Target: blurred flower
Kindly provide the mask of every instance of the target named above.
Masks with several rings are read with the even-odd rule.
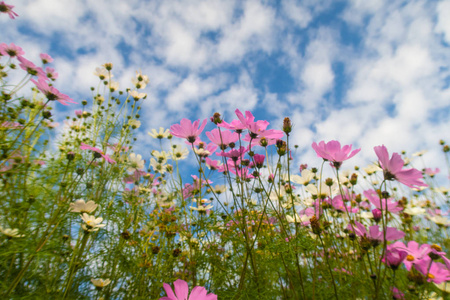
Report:
[[[164,151],[160,151],[162,152],[155,150],[154,149],[151,153],[151,155],[155,157],[157,159],[159,163],[166,163],[170,157],[170,154]]]
[[[19,234],[19,230],[16,228],[13,229],[9,228],[4,228],[0,227],[0,232],[7,236],[9,238],[18,238],[26,236],[22,234]]]
[[[133,97],[134,100],[137,101],[141,99],[146,97],[148,95],[145,93],[140,93],[134,90],[130,92],[130,96]]]
[[[82,224],[82,228],[85,230],[90,232],[97,231],[101,228],[107,225],[104,224],[100,224],[103,220],[103,218],[99,217],[100,218],[95,218],[95,216],[90,215],[86,213],[83,213],[81,217],[85,223],[86,224]]]
[[[158,133],[155,129],[151,129],[151,134],[149,131],[148,134],[152,137],[158,139],[168,138],[170,136],[170,132],[169,129],[165,129],[165,131],[163,127],[160,127]]]
[[[416,152],[411,155],[414,156],[418,156],[419,157],[424,155],[427,151],[428,150],[421,150],[423,151]]]
[[[385,146],[383,145],[374,147],[375,152],[378,157],[381,168],[383,168],[384,176],[385,180],[396,180],[412,188],[415,187],[427,186],[422,180],[422,173],[416,169],[413,168],[409,169],[402,169],[404,165],[404,161],[398,153],[393,153],[389,160],[389,154]]]
[[[208,294],[207,290],[203,287],[199,286],[194,287],[189,296],[189,288],[187,282],[183,280],[179,279],[173,283],[175,288],[175,294],[169,284],[164,283],[163,286],[167,294],[167,297],[163,297],[158,300],[217,300],[217,295],[213,294]]]
[[[146,161],[142,160],[142,156],[139,154],[131,153],[129,156],[129,161],[130,167],[126,170],[129,172],[133,172],[136,170],[141,170],[144,168],[145,162]]]
[[[107,161],[112,164],[113,164],[117,163],[107,155],[101,150],[97,148],[93,147],[83,143],[81,143],[80,149],[83,150],[89,150],[93,151],[97,153]]]
[[[14,18],[18,16],[18,14],[12,10],[14,7],[13,5],[9,5],[7,4],[3,1],[1,1],[0,4],[0,13],[4,13],[8,14],[11,19],[16,19]]]
[[[378,165],[374,164],[371,164],[366,167],[362,169],[369,175],[371,175],[377,172],[382,170]]]
[[[301,176],[294,174],[290,177],[292,182],[303,185],[308,185],[314,178],[315,174],[309,170],[307,169],[305,169],[301,171]]]
[[[53,59],[49,54],[43,53],[39,55],[41,56],[40,57],[43,64],[45,64],[53,62]]]
[[[318,144],[313,141],[312,147],[315,151],[318,157],[322,157],[324,160],[333,162],[333,165],[337,168],[341,167],[342,162],[352,157],[358,153],[362,149],[355,149],[351,153],[352,145],[346,145],[341,148],[341,144],[337,141],[333,140],[326,143],[322,141]]]
[[[40,79],[46,80],[46,75],[42,68],[41,67],[37,67],[34,63],[25,58],[21,56],[18,56],[17,59],[18,59],[20,63],[19,66],[29,74],[33,76],[38,76],[39,80]]]
[[[395,248],[391,249],[387,249],[385,255],[385,256],[382,260],[387,266],[394,270],[397,270],[400,265],[407,256],[409,254],[405,251],[400,250],[398,249]]]
[[[435,223],[435,224],[443,226],[449,226],[450,224],[450,220],[448,218],[441,216],[437,215],[432,217],[429,219]]]
[[[195,210],[199,212],[200,213],[205,212],[213,208],[213,205],[210,204],[206,206],[200,205],[197,207],[190,206],[191,211],[192,210]]]
[[[131,119],[128,121],[128,125],[132,127],[134,129],[136,129],[140,127],[141,126],[141,122],[139,120]]]
[[[8,56],[12,58],[15,57],[19,57],[25,54],[21,47],[18,46],[13,43],[9,44],[11,45],[4,44],[6,43],[1,43],[0,46],[0,54],[4,56]]]
[[[94,75],[100,78],[100,80],[107,80],[115,76],[109,73],[106,69],[101,67],[97,67],[95,70]]]
[[[68,96],[64,94],[63,94],[58,90],[52,86],[49,85],[44,79],[40,78],[39,78],[37,82],[33,79],[31,79],[31,80],[36,86],[46,97],[49,101],[58,101],[62,104],[64,105],[68,105],[68,103],[76,103]],[[46,76],[44,73],[44,77],[46,78]]]
[[[426,211],[425,209],[420,207],[415,207],[409,206],[405,208],[403,212],[408,214],[409,215],[415,216],[424,214]]]
[[[119,82],[113,81],[111,79],[110,84],[110,91],[113,92],[119,89]]]
[[[91,281],[96,288],[100,288],[100,289],[110,284],[110,279],[104,279],[98,278],[100,279],[93,279],[92,277]]]
[[[70,207],[69,210],[70,212],[81,213],[90,213],[94,211],[98,206],[95,202],[91,200],[86,203],[85,200],[81,199],[79,199],[74,202],[75,203],[70,203]]]
[[[58,74],[53,68],[47,67],[45,70],[45,71],[47,78],[48,78],[54,81],[55,80],[58,78]]]
[[[450,294],[450,283],[449,281],[446,281],[442,282],[438,284],[435,283],[435,286],[442,291],[446,293]]]
[[[172,148],[172,152],[170,153],[170,157],[171,159],[177,161],[177,160],[181,160],[186,159],[189,153],[188,149],[185,147],[180,146],[182,145],[173,145]]]

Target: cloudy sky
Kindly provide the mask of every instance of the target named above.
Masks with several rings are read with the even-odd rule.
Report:
[[[385,144],[390,152],[430,150],[424,157],[428,165],[445,169],[438,144],[440,138],[450,141],[450,1],[394,0],[304,1],[179,0],[166,1],[112,0],[28,0],[18,1],[8,0],[20,17],[13,21],[5,16],[0,17],[0,42],[15,43],[25,50],[27,58],[36,61],[41,52],[49,53],[55,60],[54,65],[60,77],[55,85],[78,102],[87,97],[91,86],[97,85],[98,80],[93,74],[94,68],[106,62],[114,63],[114,73],[122,88],[131,86],[130,80],[138,69],[149,76],[151,82],[146,91],[149,95],[142,112],[141,146],[153,143],[145,133],[151,128],[168,127],[182,118],[203,119],[218,111],[228,121],[233,120],[235,108],[252,111],[257,119],[269,119],[271,128],[280,128],[283,117],[290,117],[294,125],[293,142],[299,145],[297,163],[309,162],[313,165],[320,163],[310,146],[313,141],[336,139],[363,148],[353,163],[364,164],[376,158],[372,146]]]

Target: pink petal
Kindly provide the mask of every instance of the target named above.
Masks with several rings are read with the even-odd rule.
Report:
[[[168,297],[168,299],[172,300],[176,300],[177,298],[174,293],[172,289],[169,284],[165,283],[163,285],[164,290],[165,290]]]
[[[179,279],[177,279],[174,283],[175,291],[176,297],[177,295],[178,300],[187,300],[188,298],[189,292],[189,288],[187,282],[183,280]]]

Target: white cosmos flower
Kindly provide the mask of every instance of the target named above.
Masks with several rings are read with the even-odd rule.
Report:
[[[0,232],[7,236],[9,238],[15,238],[24,237],[24,235],[23,234],[19,234],[19,230],[16,228],[13,229],[9,228],[4,228],[0,227]]]
[[[85,223],[86,224],[82,224],[82,228],[87,231],[91,232],[94,231],[98,231],[100,227],[101,228],[107,225],[103,224],[99,224],[103,221],[103,218],[99,217],[100,218],[95,218],[95,216],[90,215],[86,213],[83,213],[81,217]]]
[[[154,130],[156,129],[152,129],[150,130],[152,131],[147,133],[153,138],[159,139],[168,138],[170,136],[171,136],[169,129],[164,129],[162,126],[161,128],[160,126],[159,131]]]
[[[70,203],[70,207],[69,210],[70,212],[81,213],[90,213],[94,211],[98,206],[95,202],[91,200],[86,203],[85,200],[81,199],[79,199],[74,202],[75,203]]]
[[[410,207],[405,208],[403,212],[413,216],[420,215],[424,214],[426,211],[424,208],[418,207],[414,207],[408,206]]]
[[[136,170],[141,170],[144,168],[145,164],[145,162],[140,154],[131,153],[129,156],[129,160],[130,166],[127,170],[128,172],[132,172]]]
[[[98,278],[100,279],[93,279],[92,277],[91,281],[94,285],[94,286],[98,288],[102,288],[110,284],[110,279],[104,279]]]

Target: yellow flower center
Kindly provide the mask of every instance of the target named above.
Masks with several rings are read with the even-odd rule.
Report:
[[[408,260],[406,261],[414,261],[415,257],[414,259],[414,256],[410,255],[407,255],[406,259]]]

